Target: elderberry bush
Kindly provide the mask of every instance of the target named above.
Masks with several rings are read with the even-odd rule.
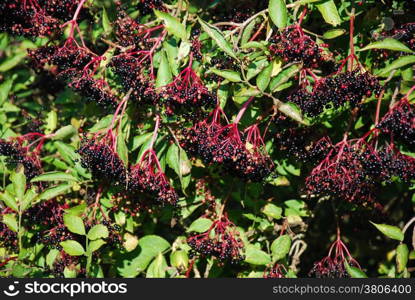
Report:
[[[415,2],[402,0],[367,0],[363,1],[235,0],[1,0],[0,5],[0,277],[91,278],[113,277],[180,278],[213,277],[253,278],[286,278],[305,277],[328,278],[375,277],[405,278],[414,276],[415,150]]]

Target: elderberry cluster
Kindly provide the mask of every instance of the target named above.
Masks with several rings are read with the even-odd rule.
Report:
[[[415,104],[410,104],[406,98],[405,98],[400,101],[385,115],[377,126],[377,128],[381,129],[384,133],[391,134],[393,138],[402,142],[409,146],[415,146]]]
[[[141,74],[141,68],[142,68],[139,64],[138,59],[132,56],[126,55],[120,55],[112,59],[109,65],[116,75],[120,78],[120,82],[124,90],[124,91],[128,91],[132,88],[132,92],[130,98],[140,101],[140,103],[149,104],[153,104],[158,103],[161,98],[159,94],[155,92],[153,84],[145,76]]]
[[[81,157],[81,165],[90,170],[94,178],[103,182],[121,186],[125,185],[126,179],[126,169],[123,162],[115,151],[103,141],[99,142],[92,140],[84,139],[80,147],[77,151]]]
[[[69,206],[68,203],[62,204],[55,199],[52,199],[44,202],[41,202],[30,208],[25,213],[25,219],[28,223],[27,226],[37,226],[40,228],[36,233],[35,237],[37,241],[53,249],[63,250],[59,242],[74,238],[74,235],[65,227],[63,220],[63,215]]]
[[[270,268],[265,270],[263,278],[286,278],[286,270],[284,266],[278,263],[276,263]]]
[[[74,269],[75,269],[80,262],[80,258],[77,256],[72,256],[67,254],[63,251],[61,251],[58,256],[55,260],[50,271],[52,275],[56,278],[65,278],[64,274],[65,268]],[[80,269],[78,273],[80,275],[84,274],[85,270],[84,269]]]
[[[350,278],[349,274],[346,270],[343,261],[339,261],[336,259],[333,260],[331,257],[325,257],[319,262],[315,263],[313,267],[310,271],[308,275],[309,277],[322,278]]]
[[[257,126],[253,125],[244,132],[240,132],[235,124],[222,125],[218,118],[219,110],[217,107],[211,114],[212,122],[208,119],[198,122],[190,129],[183,129],[181,141],[181,146],[192,156],[200,157],[205,164],[215,163],[223,166],[226,171],[248,181],[258,182],[261,181],[269,175],[273,169],[273,165],[272,161],[264,149],[264,145]]]
[[[305,114],[311,117],[315,117],[321,114],[325,109],[338,108],[348,103],[352,108],[360,105],[364,97],[369,97],[373,95],[378,96],[381,91],[381,87],[377,79],[367,72],[362,73],[357,68],[355,71],[340,73],[333,76],[329,76],[322,79],[316,83],[311,92],[306,88],[300,88],[287,97],[287,101],[297,104]]]
[[[140,162],[136,165],[131,167],[129,175],[130,178],[128,183],[129,193],[144,193],[148,195],[157,202],[163,205],[169,204],[175,206],[178,200],[178,196],[176,192],[169,182],[167,177],[162,171],[156,155],[153,150],[150,150],[145,152]]]
[[[8,157],[6,162],[13,164],[22,164],[24,168],[24,173],[28,180],[32,179],[41,173],[41,164],[37,153],[28,151],[27,147],[24,147],[17,142],[11,141],[6,141],[0,138],[0,155]]]
[[[309,68],[327,67],[331,62],[327,54],[325,54],[323,49],[318,45],[307,35],[303,31],[298,25],[294,25],[288,27],[274,35],[270,40],[271,44],[270,51],[275,55],[282,57],[284,61],[289,62],[303,63],[304,67]]]
[[[283,153],[289,156],[291,156],[301,161],[306,162],[321,161],[328,153],[332,146],[330,139],[326,136],[319,138],[321,139],[316,138],[316,131],[315,128],[309,127],[283,128],[279,128],[275,136],[274,145]],[[317,136],[319,136],[318,132]]]
[[[334,146],[329,153],[311,173],[306,179],[306,189],[309,194],[320,195],[328,195],[359,204],[366,204],[374,201],[374,195],[381,185],[381,184],[390,182],[393,177],[398,177],[406,182],[415,179],[415,159],[401,153],[390,146],[377,150],[372,146],[361,141],[351,144],[342,142]]]
[[[268,4],[264,1],[260,1],[248,0],[243,1],[231,0],[229,1],[220,1],[212,10],[212,19],[217,22],[224,21],[229,21],[237,23],[241,23],[243,22],[256,13],[266,8]]]
[[[217,104],[217,97],[205,87],[190,65],[178,75],[172,83],[164,87],[160,93],[164,100],[164,104],[166,105],[168,114],[178,113],[183,111],[187,113],[196,109],[198,111],[203,108],[207,109],[215,107]]]
[[[86,97],[87,100],[92,101],[105,108],[115,108],[117,104],[117,97],[110,91],[109,87],[105,81],[95,79],[90,76],[85,76],[87,77],[82,77],[78,80],[74,82],[70,83],[70,88],[71,87],[82,96]]]
[[[8,226],[0,221],[0,247],[8,249],[13,252],[17,251],[17,241],[18,243],[17,233],[8,228]],[[0,218],[2,217],[0,214]]]
[[[137,7],[141,14],[145,15],[153,12],[153,9],[162,10],[163,10],[163,6],[164,2],[163,0],[139,0]]]
[[[238,234],[233,223],[229,221],[225,215],[221,220],[216,220],[208,231],[200,234],[192,234],[188,237],[187,242],[192,249],[192,250],[205,256],[213,256],[223,262],[227,261],[233,264],[238,263],[244,259],[243,250],[243,243]]]
[[[34,50],[29,50],[28,54],[31,59],[31,66],[37,71],[44,70],[47,65],[51,65],[55,68],[50,70],[51,73],[61,80],[68,82],[69,86],[89,101],[93,102],[105,108],[115,108],[118,99],[105,81],[96,79],[92,76],[91,69],[95,67],[99,61],[97,58],[84,48],[79,46],[73,39],[68,39],[63,45],[59,46],[51,45],[38,48]]]
[[[70,20],[75,12],[81,0],[2,0],[0,3],[0,31],[8,32],[12,34],[31,37],[42,36],[48,36],[61,32],[61,25],[65,22]],[[79,15],[79,19],[85,19],[89,14],[84,10],[82,10]]]

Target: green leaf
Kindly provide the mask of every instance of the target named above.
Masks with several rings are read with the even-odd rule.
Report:
[[[35,200],[38,195],[33,189],[28,189],[25,194],[21,207],[21,210],[24,211],[30,207],[31,205]]]
[[[189,228],[185,231],[190,232],[194,232],[201,233],[207,231],[211,226],[213,222],[212,221],[212,220],[202,217],[197,219],[189,226]]]
[[[365,47],[359,50],[360,51],[364,51],[372,49],[384,49],[402,52],[412,53],[415,52],[401,42],[395,39],[391,38],[385,38],[385,39],[371,43]]]
[[[108,115],[104,117],[99,121],[97,122],[89,129],[90,134],[91,133],[95,133],[103,129],[108,128],[111,124],[113,117],[113,115]]]
[[[225,40],[223,33],[217,28],[205,22],[199,18],[198,19],[199,23],[200,23],[203,30],[215,41],[219,48],[229,55],[230,56],[235,59],[237,59],[237,57],[232,47],[229,42]]]
[[[231,82],[238,82],[242,81],[241,77],[239,72],[234,71],[230,70],[221,70],[214,68],[213,68],[209,70],[211,71],[211,72],[224,78]]]
[[[18,232],[19,227],[16,219],[16,215],[12,214],[4,214],[2,217],[2,222],[7,225],[9,229],[15,232]]]
[[[162,253],[169,248],[170,248],[170,244],[164,239],[158,236],[154,235],[148,235],[138,240],[138,244],[142,250],[135,250],[128,255],[137,255],[129,259],[127,263],[124,259],[118,267],[118,273],[125,278],[129,278],[136,277],[140,272],[144,271],[153,258],[157,256],[160,253]]]
[[[245,257],[245,261],[248,263],[255,265],[268,265],[271,261],[271,259],[270,255],[263,251],[257,248],[254,245],[250,244],[246,247]]]
[[[172,73],[170,67],[169,62],[164,51],[162,51],[161,54],[161,59],[159,68],[157,74],[156,83],[156,87],[160,87],[164,86],[168,84],[172,81]]]
[[[178,59],[179,49],[176,41],[177,40],[173,37],[163,42],[163,49],[164,49],[167,56],[168,64],[170,68],[171,72],[174,76],[178,75],[179,62]],[[185,43],[186,42],[181,42],[180,46]],[[190,51],[190,47],[189,45],[189,49]]]
[[[123,132],[119,132],[118,136],[117,137],[117,153],[120,158],[124,163],[126,165],[128,165],[128,149],[125,141],[125,137]]]
[[[269,83],[271,79],[271,75],[273,68],[273,62],[270,62],[267,67],[264,68],[259,74],[256,79],[256,83],[258,88],[263,92],[267,88]]]
[[[279,237],[275,240],[273,242],[271,245],[271,249],[273,261],[275,262],[281,259],[282,259],[288,254],[291,247],[291,238],[287,235],[286,234]]]
[[[80,256],[85,254],[85,250],[84,250],[83,246],[76,241],[72,240],[65,240],[67,241],[60,242],[60,244],[65,252],[70,255],[73,256]]]
[[[5,72],[12,69],[20,63],[26,56],[26,51],[22,52],[19,52],[5,59],[0,65],[0,72]]]
[[[76,206],[66,209],[65,210],[66,213],[78,216],[80,216],[84,213],[86,208],[87,208],[87,204],[85,203],[83,203]]]
[[[166,272],[166,270],[168,266],[165,258],[160,252],[157,256],[149,266],[147,270],[146,277],[147,278],[165,278]]]
[[[384,68],[375,72],[376,77],[377,76],[384,77],[388,77],[392,71],[408,65],[411,64],[415,64],[415,55],[410,55],[408,56],[404,56],[400,57]]]
[[[187,40],[187,36],[186,27],[181,23],[180,23],[179,19],[176,18],[167,13],[161,11],[155,10],[154,11],[156,16],[163,21],[168,32],[173,35],[183,40]]]
[[[101,224],[97,224],[90,229],[87,235],[88,239],[92,240],[96,240],[101,238],[106,239],[104,238],[108,238],[109,234],[108,228],[105,225]]]
[[[47,189],[42,192],[39,196],[39,199],[42,200],[48,200],[53,198],[64,193],[73,186],[71,185],[73,184],[61,184]]]
[[[152,132],[148,132],[150,133],[141,134],[143,135],[135,136],[133,139],[133,143],[131,151],[133,151],[137,149],[147,141],[151,140],[151,138],[153,134]]]
[[[105,8],[103,6],[102,11],[102,25],[105,33],[108,34],[112,29],[111,23],[108,17],[108,15]]]
[[[333,39],[338,37],[346,33],[346,30],[344,29],[330,29],[323,34],[323,38],[326,39]]]
[[[246,78],[249,80],[250,80],[258,74],[265,68],[269,65],[269,63],[267,59],[262,59],[257,61],[251,62],[248,66],[248,70],[246,74]]]
[[[105,241],[101,239],[97,239],[90,242],[88,246],[88,251],[91,253],[96,251],[100,249],[106,243]]]
[[[262,42],[254,41],[249,41],[251,42],[247,42],[242,46],[240,47],[243,49],[259,49],[266,50],[267,48],[266,44]]]
[[[350,266],[346,259],[344,262],[344,263],[346,270],[351,277],[352,278],[367,278],[367,275],[360,269],[356,267]]]
[[[9,194],[10,193],[6,190],[5,192],[0,194],[0,198],[6,205],[6,206],[10,208],[16,212],[20,211],[19,210],[15,197]]]
[[[271,203],[269,203],[265,205],[262,211],[266,216],[279,220],[282,216],[282,208],[275,205]]]
[[[287,26],[288,14],[287,8],[286,5],[285,0],[270,0],[269,3],[268,9],[269,13],[269,15],[274,24],[280,29],[281,29]]]
[[[77,133],[77,131],[75,127],[71,125],[67,125],[67,126],[62,127],[55,132],[52,136],[51,139],[54,140],[61,140],[72,137],[73,136]]]
[[[402,273],[405,269],[407,265],[409,257],[409,249],[407,245],[405,244],[399,244],[396,250],[396,255],[397,271],[400,273]]]
[[[70,231],[73,233],[81,235],[85,235],[86,233],[84,224],[82,218],[78,216],[72,214],[66,213],[65,215],[64,213],[63,220],[65,225],[68,229]]]
[[[295,105],[291,103],[282,103],[281,105],[277,106],[278,110],[287,116],[298,122],[306,125],[301,113],[300,109]]]
[[[57,126],[58,118],[56,111],[52,110],[50,111],[49,111],[46,117],[45,132],[47,134],[49,134],[55,130]]]
[[[46,182],[57,181],[79,181],[77,178],[72,175],[68,173],[62,172],[52,171],[50,172],[44,173],[31,179],[31,182],[37,182],[42,181]]]
[[[77,270],[74,268],[70,268],[67,266],[66,265],[63,272],[64,278],[76,278],[77,276]]]
[[[333,0],[328,0],[320,4],[316,4],[316,6],[320,12],[324,19],[326,23],[330,24],[334,26],[341,24],[341,19],[338,12],[337,8]]]
[[[285,83],[298,73],[300,69],[299,65],[293,65],[283,70],[271,80],[269,87],[269,90],[273,91],[280,86]]]
[[[52,268],[54,263],[56,259],[60,253],[60,251],[56,249],[51,249],[47,255],[46,256],[46,263],[49,268]]]
[[[0,105],[1,105],[7,100],[9,93],[10,92],[13,85],[13,78],[8,78],[8,79],[4,81],[4,82],[0,84]]]
[[[167,152],[166,157],[166,161],[170,168],[172,168],[178,175],[182,174],[180,172],[179,152],[179,150],[176,144],[172,143],[174,144],[171,144]]]
[[[251,38],[253,31],[256,25],[259,20],[259,18],[256,18],[253,20],[245,27],[242,35],[240,44],[242,48],[248,43],[249,43],[249,39]]]
[[[189,257],[186,251],[182,250],[177,250],[179,251],[173,251],[170,256],[170,264],[175,267],[181,269],[187,269],[189,264]]]
[[[191,164],[189,160],[185,151],[181,148],[180,148],[175,144],[171,144],[167,152],[166,157],[166,161],[169,166],[170,167],[179,175],[181,180],[182,180],[182,176],[184,176],[190,173],[191,168]]]
[[[16,196],[18,202],[22,202],[23,200],[26,188],[26,178],[24,174],[24,169],[22,168],[17,172],[13,173],[11,176],[11,180],[13,184],[14,192],[14,193]]]
[[[401,230],[401,229],[395,226],[393,226],[385,224],[377,224],[373,222],[369,222],[372,224],[381,232],[388,237],[399,241],[403,241],[404,237],[404,235]]]

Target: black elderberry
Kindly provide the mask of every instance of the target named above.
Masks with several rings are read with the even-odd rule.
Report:
[[[116,152],[104,143],[97,142],[93,140],[88,140],[84,139],[78,151],[81,157],[81,162],[82,166],[90,170],[94,178],[100,181],[115,185],[125,185],[126,179],[126,168]]]

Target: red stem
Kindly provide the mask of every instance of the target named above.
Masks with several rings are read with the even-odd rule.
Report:
[[[349,57],[352,58],[347,62],[349,62],[348,66],[348,70],[351,71],[353,70],[353,60],[355,56],[354,41],[353,42],[354,34],[354,26],[355,16],[353,11],[352,14],[350,17],[350,33],[349,41],[350,53]]]
[[[152,138],[149,149],[153,149],[153,147],[158,135],[158,131],[160,124],[160,116],[158,115],[156,115],[156,120],[155,127],[154,129]]]
[[[254,98],[254,96],[251,96],[243,105],[238,113],[238,114],[234,122],[232,123],[237,124],[238,124],[240,120],[245,112],[247,108],[250,104]]]

